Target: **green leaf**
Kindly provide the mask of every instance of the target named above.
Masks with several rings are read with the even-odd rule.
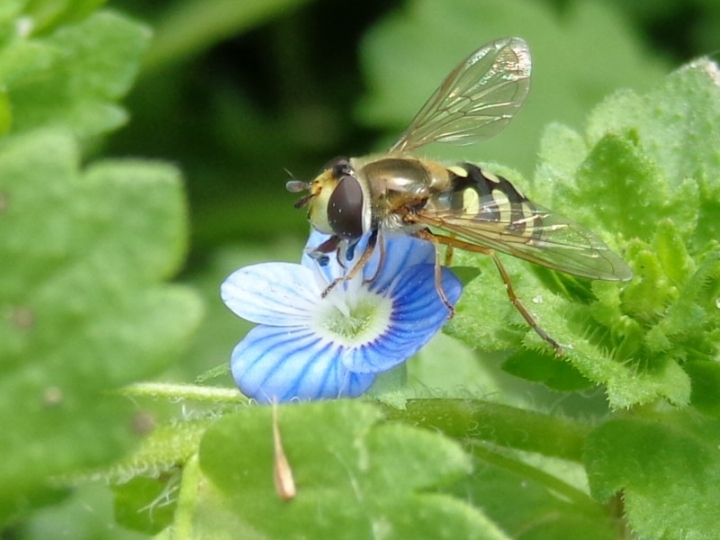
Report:
[[[82,173],[78,168],[79,152],[72,138],[60,133],[43,131],[6,139],[0,147],[0,192],[4,201],[0,215],[0,338],[0,421],[5,428],[0,434],[0,482],[5,487],[0,505],[43,485],[49,477],[67,474],[103,464],[120,456],[143,432],[134,419],[138,413],[127,399],[108,391],[159,372],[174,359],[200,318],[201,307],[196,296],[185,288],[159,284],[177,270],[184,253],[186,217],[181,182],[176,170],[170,166],[134,161],[98,163]]]
[[[407,362],[408,374],[408,395],[414,397],[466,397],[475,393],[493,391],[488,388],[493,382],[474,352],[468,347],[459,341],[441,332],[433,338],[421,351]]]
[[[633,240],[628,247],[627,255],[629,260],[633,261],[637,277],[633,282],[626,287],[622,294],[623,308],[626,313],[645,326],[656,324],[665,313],[667,308],[678,296],[677,288],[667,279],[657,253],[652,247],[639,240]]]
[[[559,358],[552,353],[538,353],[533,351],[521,350],[514,353],[503,362],[503,369],[507,372],[532,381],[540,382],[553,389],[563,391],[574,391],[589,388],[593,384],[584,377],[570,364]]]
[[[30,2],[26,2],[25,10],[25,14],[33,24],[33,33],[47,32],[64,24],[69,24],[80,20],[91,13],[100,6],[107,0],[34,0]]]
[[[720,74],[717,65],[707,60],[698,60],[673,73],[654,91],[642,96],[629,92],[623,92],[609,98],[593,113],[587,130],[591,142],[609,131],[621,131],[630,128],[637,130],[639,147],[663,172],[656,180],[655,189],[665,192],[675,220],[686,242],[693,240],[695,250],[718,237],[720,226],[716,213],[720,196],[720,184],[717,180],[718,166],[714,150],[720,142],[714,120],[720,112]]]
[[[12,120],[11,105],[7,93],[5,89],[0,89],[0,137],[2,137],[9,132],[11,126]]]
[[[562,192],[558,194],[569,207],[579,209],[573,216],[589,226],[596,223],[605,230],[623,234],[629,238],[636,237],[649,240],[649,235],[658,219],[666,216],[669,209],[668,198],[670,194],[662,188],[662,183],[657,181],[661,174],[656,165],[637,148],[637,142],[633,133],[618,134],[613,132],[604,136],[593,148],[576,173],[577,188],[571,192]],[[642,212],[638,209],[640,200],[642,204]],[[587,219],[580,219],[584,215],[590,214]],[[596,204],[586,204],[593,200]]]
[[[676,284],[681,284],[687,282],[696,269],[696,265],[690,255],[678,229],[673,221],[668,219],[658,223],[656,234],[654,240],[654,246],[657,252],[659,261],[664,271],[671,283]]]
[[[630,91],[619,92],[605,100],[591,115],[587,130],[589,141],[593,144],[610,132],[620,132],[630,129],[637,130],[639,146],[645,154],[657,164],[664,173],[660,179],[670,189],[679,189],[687,178],[693,178],[705,169],[717,167],[714,149],[720,141],[720,136],[715,128],[715,119],[720,112],[720,79],[717,65],[709,60],[703,59],[688,64],[664,79],[663,83],[643,96]]]
[[[510,537],[526,540],[555,540],[561,538],[581,538],[585,540],[616,540],[615,524],[603,506],[598,504],[581,490],[537,468],[524,463],[519,459],[492,452],[476,445],[472,451],[477,455],[476,474],[451,487],[450,492],[467,497],[501,525]],[[567,464],[563,463],[558,469],[568,469]],[[581,472],[577,477],[582,478]]]
[[[173,497],[173,483],[177,483],[177,479],[169,479],[167,475],[152,478],[137,476],[115,488],[115,516],[117,523],[129,529],[155,535],[169,525],[172,521],[176,507]]]
[[[712,538],[716,536],[720,509],[720,460],[717,453],[720,442],[720,422],[686,410],[676,412],[646,413],[634,418],[614,419],[600,426],[588,439],[585,458],[592,494],[602,501],[621,491],[628,522],[635,534],[644,538],[684,539],[691,538]]]
[[[21,132],[40,127],[61,127],[70,130],[84,140],[116,128],[126,122],[126,112],[114,102],[127,92],[137,72],[140,56],[147,46],[150,35],[148,29],[116,14],[99,12],[73,25],[64,26],[46,37],[34,38],[19,34],[0,56],[0,75],[8,86],[8,94],[12,107],[14,132]]]
[[[471,282],[480,274],[480,270],[476,267],[470,266],[452,266],[451,269],[454,275],[459,279],[463,286],[467,286]]]
[[[611,406],[621,408],[665,398],[678,405],[690,403],[691,381],[680,365],[688,359],[705,360],[718,356],[717,328],[719,317],[715,301],[720,290],[719,251],[714,237],[717,215],[711,224],[712,196],[719,188],[720,169],[716,159],[694,148],[717,136],[710,124],[697,117],[696,110],[720,110],[720,93],[713,65],[702,62],[674,73],[660,88],[643,97],[625,91],[613,96],[594,113],[586,143],[576,134],[557,125],[548,130],[543,146],[543,157],[548,160],[538,168],[537,185],[549,182],[555,174],[558,178],[551,195],[553,209],[573,208],[572,217],[594,229],[612,245],[626,245],[626,258],[637,275],[629,285],[594,283],[592,288],[569,286],[572,282],[547,280],[546,271],[538,273],[556,294],[543,293],[543,285],[532,276],[517,271],[513,261],[506,264],[516,292],[543,329],[567,348],[565,359],[588,380],[605,385]],[[492,284],[487,262],[482,275],[467,286],[449,331],[472,346],[489,350],[522,346],[538,351],[547,349],[501,296],[505,292]],[[511,365],[514,374],[532,380],[548,380],[545,364],[529,361]],[[681,164],[687,168],[681,176]]]
[[[197,456],[186,464],[183,470],[182,482],[178,498],[178,508],[175,521],[158,540],[172,540],[180,538],[208,540],[235,540],[239,538],[250,540],[267,540],[268,536],[242,520],[231,500],[211,482],[206,479],[201,473]]]
[[[19,536],[26,539],[60,540],[64,537],[82,540],[93,538],[107,540],[141,540],[145,537],[114,524],[113,517],[112,494],[107,485],[101,482],[87,482],[73,488],[71,495],[61,502],[50,505],[37,511],[20,525],[5,530],[22,531]]]
[[[361,538],[380,534],[386,538],[507,538],[489,520],[463,503],[445,495],[432,493],[432,488],[458,480],[470,471],[469,460],[459,447],[437,434],[397,424],[376,424],[380,419],[379,409],[357,402],[338,401],[333,403],[303,404],[278,408],[279,423],[285,450],[297,487],[297,496],[289,501],[281,500],[273,486],[273,452],[270,408],[250,408],[225,417],[208,431],[200,446],[200,466],[223,494],[226,504],[242,522],[263,533],[263,538]],[[213,525],[213,535],[223,535],[223,524]],[[210,531],[196,531],[208,535]]]
[[[658,88],[642,96],[626,90],[611,96],[593,112],[585,138],[560,125],[548,128],[543,141],[542,164],[537,168],[536,187],[552,201],[553,209],[573,208],[572,217],[591,227],[613,246],[625,247],[625,258],[636,273],[633,281],[625,285],[594,283],[592,288],[597,300],[565,310],[572,346],[567,358],[589,379],[605,385],[613,407],[626,407],[664,397],[679,405],[690,402],[691,380],[681,367],[686,360],[703,361],[716,358],[719,345],[717,328],[719,317],[715,301],[720,290],[717,238],[720,167],[712,149],[720,143],[714,123],[707,120],[720,112],[720,87],[717,66],[700,60],[673,73]],[[553,315],[545,315],[543,325],[552,335],[564,335],[560,326],[555,331]]]
[[[445,327],[445,331],[470,346],[486,350],[506,350],[519,345],[526,326],[524,322],[509,301],[503,282],[492,260],[488,257],[457,250],[454,255],[454,261],[461,266],[476,267],[480,273],[463,288],[463,293],[455,311],[455,315]],[[505,257],[504,262],[516,289],[524,287],[527,282],[537,283],[528,271],[528,266]]]
[[[692,405],[700,411],[718,418],[720,417],[720,386],[720,365],[715,361],[706,360],[702,361],[689,362],[685,365],[685,369],[688,373],[691,379],[692,385],[692,390],[691,399]]]

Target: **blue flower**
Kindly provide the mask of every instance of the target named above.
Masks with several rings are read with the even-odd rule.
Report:
[[[363,252],[364,242],[355,249],[354,258],[341,265],[333,253],[324,266],[305,253],[300,264],[279,262],[263,263],[242,268],[230,275],[220,288],[223,301],[238,316],[257,324],[232,351],[231,370],[238,387],[247,396],[262,402],[353,397],[360,395],[370,387],[377,374],[388,370],[405,361],[425,345],[447,320],[449,311],[440,298],[435,286],[434,267],[434,248],[430,243],[404,235],[389,235],[384,238],[385,256],[380,269],[381,256],[379,247],[357,276],[336,286],[323,298],[322,294],[333,280],[343,276]],[[460,282],[449,270],[442,268],[443,291],[451,303],[457,302],[461,292]],[[310,249],[318,246],[327,236],[313,231],[308,242]]]

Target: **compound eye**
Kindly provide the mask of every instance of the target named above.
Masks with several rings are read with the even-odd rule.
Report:
[[[360,238],[363,233],[363,204],[364,198],[362,189],[358,180],[354,176],[344,175],[340,180],[330,197],[327,211],[329,224],[336,235],[344,239],[353,239]]]

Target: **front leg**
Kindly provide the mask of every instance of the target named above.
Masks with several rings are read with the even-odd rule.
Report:
[[[379,234],[379,230],[376,229],[371,232],[366,246],[361,256],[352,268],[341,277],[336,279],[323,291],[322,296],[323,298],[339,283],[351,280],[358,274],[371,258],[377,244]]]
[[[321,266],[326,266],[329,261],[329,253],[338,252],[341,238],[333,235],[314,249],[310,250],[306,249],[306,254]]]

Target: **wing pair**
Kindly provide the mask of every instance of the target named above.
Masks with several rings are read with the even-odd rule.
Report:
[[[389,151],[395,153],[410,153],[433,142],[470,144],[495,135],[507,125],[525,100],[530,88],[531,60],[527,43],[519,38],[504,38],[492,42],[479,49],[453,70],[418,113],[407,129]],[[418,222],[447,231],[473,244],[499,251],[551,268],[587,278],[609,280],[629,280],[633,274],[623,260],[609,249],[596,235],[569,219],[534,204],[529,205],[534,215],[519,218],[526,222],[533,221],[533,235],[525,234],[526,227],[515,218],[508,201],[498,202],[492,195],[480,199],[480,212],[468,214],[455,210],[435,211],[431,209],[420,211],[416,217]],[[482,215],[505,216],[499,219],[483,219]]]

